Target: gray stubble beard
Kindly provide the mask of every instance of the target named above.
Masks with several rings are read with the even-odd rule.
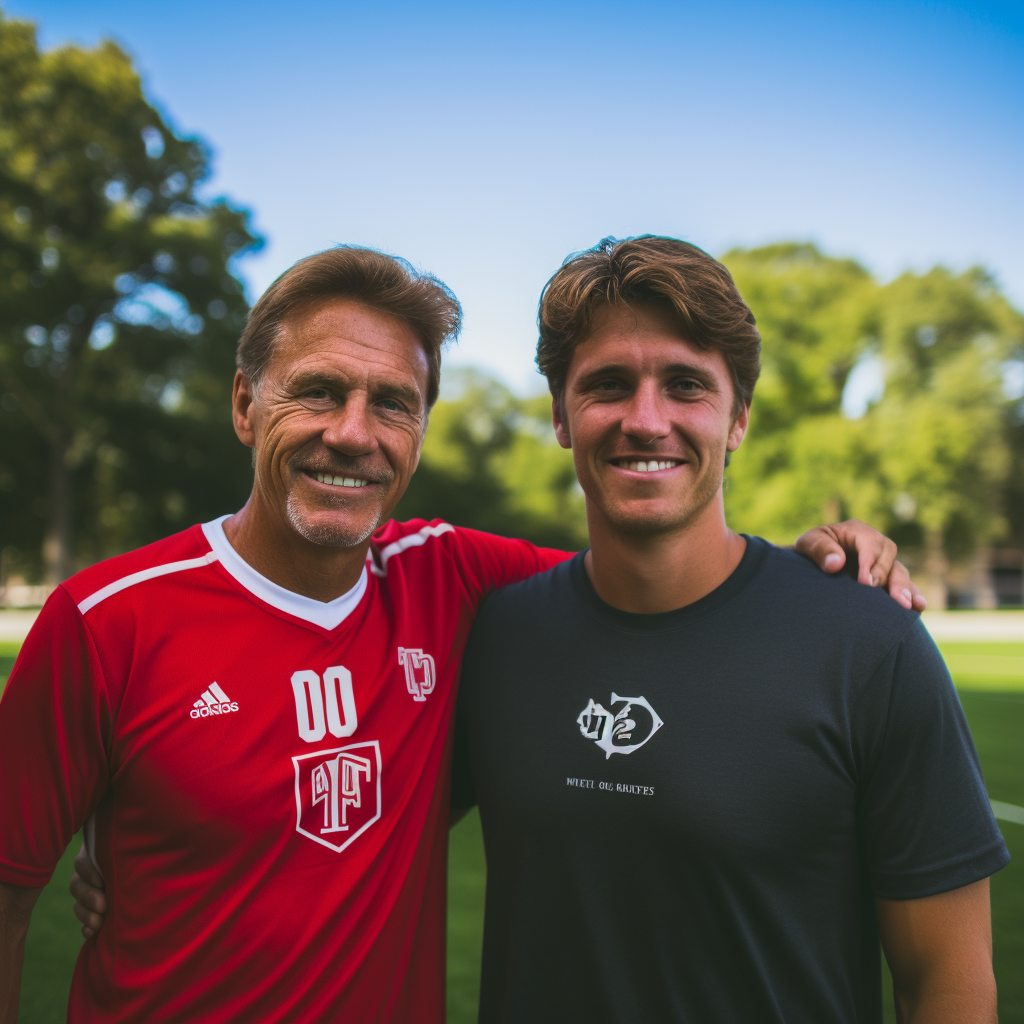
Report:
[[[380,522],[382,508],[377,516],[366,528],[355,532],[329,524],[320,525],[311,523],[303,517],[300,504],[294,494],[289,494],[286,506],[286,512],[289,523],[298,534],[311,543],[331,548],[353,548],[365,542],[377,528]]]

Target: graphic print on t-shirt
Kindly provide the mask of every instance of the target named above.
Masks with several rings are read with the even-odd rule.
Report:
[[[605,753],[607,761],[613,753],[629,754],[646,744],[664,723],[644,696],[632,697],[622,697],[612,691],[610,703],[613,710],[617,704],[624,702],[624,707],[614,714],[592,699],[588,703],[577,719],[582,737],[593,740]]]

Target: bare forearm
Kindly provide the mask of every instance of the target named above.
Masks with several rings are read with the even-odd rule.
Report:
[[[16,887],[0,883],[0,1024],[17,1024],[21,977],[25,945],[32,909],[41,890]]]
[[[987,981],[975,979],[969,986],[953,985],[939,981],[930,986],[926,985],[913,994],[902,993],[894,987],[898,1024],[997,1024],[996,989],[991,973]]]
[[[993,1024],[997,1019],[995,982],[993,972],[988,878],[958,889],[919,899],[901,901],[876,898],[876,911],[883,948],[892,974],[897,1017],[900,1024]]]

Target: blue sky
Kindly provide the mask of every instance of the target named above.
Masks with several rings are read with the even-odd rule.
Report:
[[[831,254],[855,256],[883,277],[940,262],[957,269],[979,262],[992,270],[1019,307],[1024,299],[1024,3],[700,3],[391,4],[222,2],[128,3],[113,1],[9,0],[5,12],[37,21],[43,46],[115,38],[134,56],[150,94],[179,130],[204,136],[216,152],[212,190],[250,207],[269,245],[241,266],[254,297],[295,258],[338,242],[369,244],[397,253],[448,281],[465,305],[465,333],[449,362],[483,366],[520,390],[540,388],[532,363],[536,303],[541,287],[565,256],[602,238],[652,231],[686,238],[714,252],[786,239],[812,239]]]

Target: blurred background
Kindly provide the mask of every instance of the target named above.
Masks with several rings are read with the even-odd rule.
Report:
[[[249,460],[230,430],[227,401],[235,342],[249,305],[296,258],[343,241],[394,251],[446,280],[466,306],[465,334],[448,356],[443,400],[434,415],[423,465],[401,510],[575,548],[585,543],[582,501],[567,454],[556,447],[533,354],[539,290],[565,257],[609,235],[669,233],[708,248],[731,268],[763,331],[765,356],[749,437],[732,465],[726,501],[733,526],[786,543],[814,523],[857,515],[895,536],[934,608],[1021,605],[1024,538],[1024,91],[1022,3],[431,4],[179,3],[172,8],[108,1],[15,0],[0,15],[0,601],[27,605],[77,567],[239,507],[250,484]]]
[[[249,455],[232,433],[228,406],[235,343],[250,305],[294,259],[338,243],[368,244],[402,256],[448,282],[465,306],[465,333],[449,354],[421,465],[399,510],[574,549],[586,544],[583,503],[568,454],[555,444],[542,380],[533,365],[537,297],[563,258],[609,235],[668,234],[700,244],[729,266],[761,327],[765,357],[748,436],[728,471],[726,506],[732,527],[785,543],[813,524],[858,515],[893,536],[934,609],[1019,609],[1024,603],[1024,10],[1022,2],[535,3],[271,3],[0,0],[0,607],[37,607],[56,583],[86,564],[239,508],[252,482]],[[990,697],[1001,750],[1020,749],[1024,642],[946,652],[960,686]],[[452,1019],[471,1019],[482,864],[474,837],[453,848],[453,926],[460,936]],[[1024,954],[1024,883],[1018,881],[1000,911],[1017,922],[996,957]],[[1006,753],[1003,799],[1024,805],[1024,766]]]

